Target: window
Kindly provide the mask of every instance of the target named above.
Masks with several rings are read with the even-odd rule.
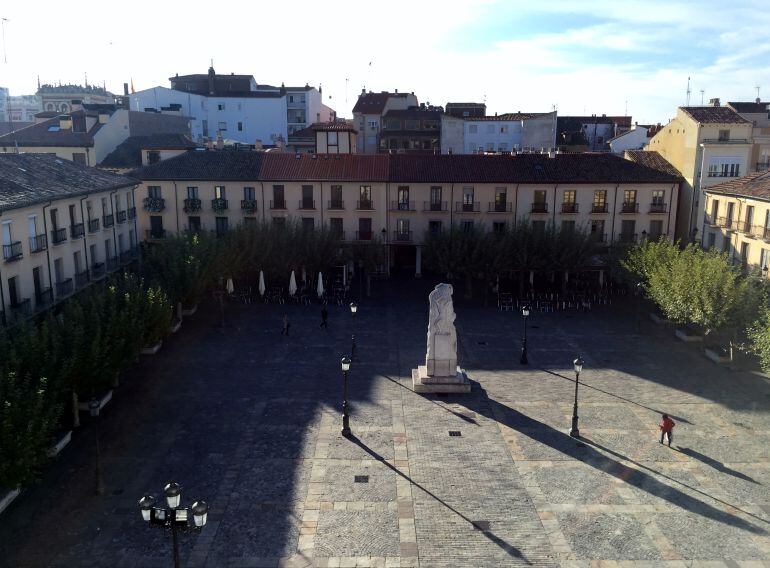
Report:
[[[749,256],[749,249],[750,251],[749,243],[745,242],[744,241],[741,245],[740,256],[741,263],[745,266],[747,264]]]
[[[307,232],[314,230],[314,218],[310,217],[303,217],[302,220],[302,229],[305,231],[309,231]]]
[[[463,202],[462,200],[463,205],[468,205],[473,206],[474,202],[474,188],[466,186],[467,187],[463,187]]]
[[[471,134],[476,134],[478,131],[478,125],[474,124],[470,124],[468,128],[468,132]]]
[[[442,221],[429,221],[429,230],[430,234],[435,235],[439,234],[441,232],[442,228]]]
[[[239,131],[239,132],[243,131],[243,123],[239,121],[238,123],[237,121],[237,131]]]
[[[734,203],[731,202],[727,204],[727,212],[726,216],[728,224],[728,229],[732,227],[731,226],[734,214]]]
[[[506,223],[504,222],[493,222],[493,233],[500,234],[505,232],[506,227]]]
[[[624,219],[621,223],[621,231],[620,238],[621,242],[632,242],[635,238],[635,225],[636,221],[632,219]]]
[[[502,125],[500,128],[500,133],[508,133],[508,125]]]
[[[441,210],[442,196],[442,186],[431,186],[430,191],[430,198],[431,210]],[[435,208],[437,205],[438,209]]]
[[[272,220],[273,225],[279,228],[285,228],[286,224],[286,219],[283,217],[273,217]]]
[[[243,189],[244,195],[243,199],[246,200],[255,200],[255,188],[253,187],[244,187]]]
[[[330,146],[337,146],[338,144],[338,132],[327,132],[327,145]]]
[[[544,220],[535,220],[533,221],[532,222],[532,227],[533,233],[537,234],[542,235],[545,231],[546,224]]]
[[[624,204],[635,204],[636,202],[636,190],[624,190]]]
[[[752,206],[747,206],[746,210],[745,221],[746,227],[746,231],[750,230],[750,228],[753,222],[754,207]]]
[[[711,223],[716,222],[718,214],[719,206],[719,200],[715,199],[712,201],[711,214]],[[767,222],[767,218],[766,216],[766,220]],[[767,212],[770,213],[770,211]]]
[[[664,198],[665,192],[662,190],[654,190],[652,194],[652,204],[658,206],[662,206],[664,203]]]
[[[314,209],[313,192],[313,185],[303,185],[301,190],[302,192],[301,209]]]
[[[216,217],[216,236],[222,236],[227,232],[228,228],[228,217]]]
[[[222,132],[227,131],[227,123],[223,121],[219,121],[221,122],[218,122],[218,130]]]
[[[590,235],[595,241],[602,242],[605,240],[604,232],[605,222],[604,220],[592,220],[590,227]]]
[[[377,130],[379,125],[378,121],[369,121],[368,124],[368,126],[370,129]]]
[[[218,104],[217,105],[217,110],[220,111],[224,111],[225,109],[225,103],[220,103]]]
[[[722,248],[722,252],[729,252],[730,246],[730,240],[731,238],[730,233],[725,233],[723,236]]]
[[[161,186],[148,186],[148,197],[157,199],[161,198]],[[106,200],[103,199],[103,209],[107,210],[106,209]]]
[[[364,209],[372,209],[371,190],[371,186],[365,186],[361,185],[360,188],[360,197],[359,208]]]
[[[273,197],[272,208],[277,209],[285,209],[284,190],[284,185],[273,185]]]
[[[561,223],[561,232],[564,233],[573,233],[575,229],[575,221],[573,220],[563,220]]]
[[[410,233],[409,227],[409,220],[405,219],[397,219],[397,235],[400,237],[408,237]]]
[[[647,236],[651,239],[656,240],[662,235],[663,231],[663,220],[651,220],[650,223],[650,228]]]
[[[197,199],[198,197],[198,187],[194,186],[188,186],[187,189],[187,198],[190,199]]]
[[[768,267],[768,262],[770,259],[770,250],[762,248],[760,251],[760,261],[759,265],[761,269],[767,267]]]
[[[148,164],[154,164],[160,162],[161,158],[160,155],[160,151],[154,150],[150,150],[147,154],[147,158]]]
[[[163,216],[152,215],[154,216],[150,216],[150,232],[152,238],[163,238],[164,234],[163,221]],[[111,253],[108,253],[108,257],[112,255]]]
[[[344,234],[343,227],[343,218],[329,218],[329,225],[331,233],[341,238]]]
[[[461,228],[462,232],[467,233],[472,232],[473,230],[474,224],[473,220],[463,220],[461,223]]]
[[[289,95],[289,102],[293,103],[294,101],[294,97],[293,95]]]
[[[398,210],[409,210],[409,186],[398,186]]]
[[[709,232],[708,235],[707,243],[707,248],[712,249],[715,247],[715,242],[716,234],[713,232]]]
[[[199,216],[188,216],[188,228],[191,233],[199,233],[201,230],[201,221]]]
[[[72,161],[77,164],[83,165],[87,165],[86,162],[86,154],[84,153],[73,153],[72,156]]]
[[[730,130],[728,129],[720,129],[718,135],[718,140],[724,142],[729,141],[730,139]]]
[[[372,236],[372,218],[359,218],[358,240],[371,240]]]
[[[218,199],[225,199],[225,186],[215,186],[215,198]]]
[[[535,190],[534,193],[534,203],[539,204],[545,204],[546,202],[546,191],[544,190]]]
[[[331,197],[329,205],[329,208],[338,209],[343,209],[342,189],[342,185],[331,185]]]
[[[606,212],[606,202],[607,190],[595,190],[594,193],[592,207],[593,212]]]
[[[565,190],[563,196],[563,205],[570,205],[574,206],[576,199],[576,190]]]

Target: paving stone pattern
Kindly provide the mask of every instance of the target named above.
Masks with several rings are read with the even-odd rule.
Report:
[[[633,310],[621,302],[587,313],[532,314],[529,321],[529,367],[518,364],[522,317],[466,303],[455,293],[460,360],[474,386],[468,395],[422,396],[411,391],[411,369],[424,360],[429,280],[377,284],[373,298],[363,300],[355,322],[344,308],[330,307],[329,331],[319,330],[320,307],[227,304],[225,329],[219,327],[218,305],[203,305],[154,357],[144,357],[125,379],[102,417],[101,434],[106,496],[93,496],[93,425],[86,416],[70,447],[0,518],[0,567],[79,566],[153,567],[171,565],[170,535],[146,527],[135,505],[144,492],[159,493],[172,478],[183,485],[183,503],[206,498],[212,508],[203,532],[181,537],[182,564],[191,567],[250,566],[356,566],[495,567],[514,566],[767,568],[770,564],[770,385],[760,374],[718,368],[665,330],[645,321],[638,332]],[[357,335],[357,357],[348,376],[352,440],[341,436],[342,356],[350,351],[350,333]],[[580,442],[568,436],[575,385],[571,362],[579,353],[586,361],[579,392]],[[663,411],[677,420],[673,449],[658,444],[657,424]],[[289,339],[279,334],[283,313],[293,322]]]

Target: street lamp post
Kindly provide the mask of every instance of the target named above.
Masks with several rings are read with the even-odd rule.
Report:
[[[571,437],[578,438],[580,437],[578,426],[578,397],[579,375],[582,370],[584,362],[580,356],[573,361],[573,366],[575,373],[575,395],[573,408],[572,425],[569,434]]]
[[[352,361],[347,357],[343,357],[341,360],[341,368],[343,373],[344,379],[343,406],[343,426],[341,432],[343,436],[348,437],[351,435],[351,431],[349,423],[348,404],[348,372]]]
[[[522,305],[521,311],[523,318],[523,323],[524,331],[523,340],[520,359],[520,364],[524,365],[528,365],[527,348],[527,319],[530,313],[530,308],[528,304]]]
[[[637,333],[641,333],[641,313],[640,315],[641,308],[642,294],[643,290],[641,282],[637,283],[635,288],[636,304],[636,321]]]
[[[355,335],[354,332],[351,336],[351,360],[355,360],[356,356],[356,344]],[[350,309],[353,319],[355,325],[355,317],[357,313],[358,305],[354,302],[350,302]]]
[[[101,463],[99,433],[99,422],[100,408],[101,404],[99,400],[94,398],[88,403],[89,412],[94,421],[95,449],[95,493],[102,496],[105,492],[103,477]]]
[[[178,533],[188,533],[199,532],[206,523],[209,508],[205,501],[195,501],[190,509],[179,507],[181,496],[181,486],[174,482],[170,482],[163,488],[168,507],[155,507],[156,498],[146,493],[139,501],[139,505],[143,520],[147,521],[151,527],[156,527],[172,531],[172,536],[174,568],[180,568]],[[192,524],[190,524],[190,513],[193,515]]]

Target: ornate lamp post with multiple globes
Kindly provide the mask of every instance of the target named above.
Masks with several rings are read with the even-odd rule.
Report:
[[[572,424],[569,433],[570,437],[579,438],[580,436],[578,425],[578,397],[579,375],[582,370],[584,362],[579,355],[573,362],[573,366],[575,373],[575,393],[573,409]]]
[[[348,404],[348,374],[351,364],[351,360],[347,357],[343,357],[341,360],[341,368],[343,373],[344,381],[343,406],[343,426],[341,432],[343,436],[347,437],[351,435],[351,431],[349,423]]]
[[[530,308],[528,304],[524,304],[521,309],[521,313],[523,317],[524,322],[523,323],[524,331],[522,347],[521,351],[520,364],[524,365],[528,364],[527,347],[527,319],[530,313]]]
[[[138,501],[143,520],[147,521],[150,527],[155,527],[170,530],[172,534],[174,568],[180,568],[178,537],[178,532],[187,533],[199,532],[206,523],[209,508],[205,501],[197,501],[193,503],[190,509],[180,507],[181,493],[181,486],[173,481],[165,486],[164,491],[167,507],[155,506],[156,499],[152,495],[146,494]],[[192,516],[192,523],[190,523],[190,512]]]

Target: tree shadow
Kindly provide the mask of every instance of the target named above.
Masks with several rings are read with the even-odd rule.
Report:
[[[663,474],[584,437],[576,440],[569,435],[490,398],[482,387],[477,382],[473,388],[480,390],[481,397],[458,398],[458,402],[478,413],[506,426],[535,441],[550,447],[572,458],[598,470],[605,472],[652,495],[679,507],[710,519],[757,534],[767,534],[767,531],[737,516],[721,510],[674,487],[664,484],[649,473],[655,474],[687,488],[723,505],[739,511],[763,523],[770,523],[759,517]],[[635,469],[607,456],[598,449],[619,459],[632,463],[640,469]]]
[[[506,552],[510,556],[523,560],[528,565],[532,565],[519,549],[497,536],[484,525],[473,521],[447,503],[439,497],[404,473],[387,461],[379,454],[374,450],[370,448],[361,440],[354,435],[352,435],[347,438],[375,459],[383,464],[398,475],[425,493],[468,523],[476,530],[480,531],[486,538]]]
[[[725,473],[732,476],[755,484],[760,484],[749,476],[726,466],[717,460],[690,448],[684,447],[677,447],[678,451],[707,465],[722,473]]]
[[[647,406],[619,395],[591,385],[584,382],[579,383],[581,387],[585,387],[602,393],[645,409],[656,413],[662,415],[663,411]],[[575,379],[560,374],[560,373],[543,368],[539,369],[546,373],[560,378],[574,384]],[[687,424],[693,424],[686,419],[680,416],[676,416],[667,411],[669,416],[679,422]]]

